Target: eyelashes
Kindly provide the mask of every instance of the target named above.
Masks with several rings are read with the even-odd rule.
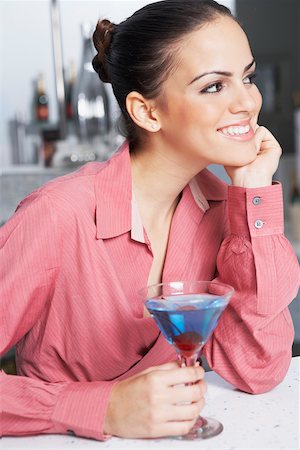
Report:
[[[211,84],[199,92],[202,94],[215,94],[220,92],[224,88],[226,84],[222,81],[218,81]],[[250,74],[243,79],[244,84],[254,84],[254,79],[256,78],[257,74],[258,73],[254,72]],[[244,81],[247,80],[249,81]]]
[[[201,94],[211,94],[220,92],[224,86],[225,85],[221,82],[215,82],[199,92],[201,92]]]
[[[248,77],[245,77],[249,79],[249,83],[247,84],[252,84],[254,83],[254,79],[257,77],[257,73],[255,72],[253,72],[253,73],[247,76]]]

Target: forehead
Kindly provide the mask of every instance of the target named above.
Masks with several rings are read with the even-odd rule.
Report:
[[[242,28],[231,17],[219,16],[213,21],[206,24],[197,30],[193,31],[184,37],[180,43],[177,54],[174,56],[177,60],[177,68],[181,71],[188,71],[197,69],[201,71],[220,70],[224,70],[233,71],[233,66],[238,67],[239,64],[243,68],[252,60],[252,55],[248,40]]]

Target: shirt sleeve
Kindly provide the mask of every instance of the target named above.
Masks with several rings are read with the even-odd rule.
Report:
[[[13,216],[0,230],[0,264],[1,272],[0,295],[1,341],[0,355],[4,354],[27,334],[38,319],[41,313],[51,299],[57,273],[60,264],[59,253],[61,234],[58,216],[55,209],[47,195],[38,192],[32,194],[22,202],[21,206]],[[114,382],[74,382],[59,380],[53,383],[27,377],[10,375],[1,372],[1,435],[25,435],[45,433],[58,433],[63,434],[71,432],[81,436],[103,440],[109,438],[103,431],[104,422],[108,400]]]
[[[63,382],[49,383],[27,377],[10,375],[0,372],[1,390],[1,408],[2,414],[1,421],[2,427],[1,436],[15,436],[41,434],[70,434],[100,440],[107,440],[110,436],[103,433],[104,420],[109,396],[115,382],[100,381],[96,382]]]
[[[245,188],[229,186],[228,199],[228,221],[229,233],[222,243],[217,259],[217,279],[234,287],[235,291],[212,336],[204,348],[204,354],[211,368],[232,384],[244,391],[251,393],[260,393],[270,390],[282,381],[288,369],[291,358],[291,349],[294,336],[293,324],[288,308],[289,303],[296,297],[300,280],[300,272],[298,260],[290,243],[283,234],[284,228],[282,192],[281,184],[277,183],[271,186],[259,188]]]

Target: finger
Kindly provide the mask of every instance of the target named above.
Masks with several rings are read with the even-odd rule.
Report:
[[[205,374],[204,369],[200,366],[194,366],[192,367],[185,367],[179,368],[172,370],[166,371],[162,373],[162,379],[167,386],[173,386],[178,384],[195,383],[203,379]]]
[[[175,361],[170,362],[157,366],[152,366],[139,373],[138,375],[147,374],[154,371],[161,371],[174,370],[179,368],[178,362],[177,360]]]
[[[205,398],[200,398],[202,399],[197,402],[181,405],[174,405],[164,412],[162,420],[166,422],[169,421],[193,420],[199,417],[200,413],[205,405]]]
[[[158,437],[179,436],[183,436],[187,434],[195,424],[197,419],[196,417],[196,419],[189,421],[172,421],[160,424],[153,429],[153,431],[149,437],[155,437],[160,438]]]
[[[259,151],[263,148],[266,149],[276,147],[280,147],[279,144],[273,134],[267,128],[263,126],[258,126],[257,130],[255,133],[255,137],[254,137],[256,145],[257,150]]]
[[[156,366],[156,370],[176,370],[180,367],[179,366],[178,360],[174,360],[176,361],[169,362],[158,366]]]
[[[197,402],[201,400],[205,395],[207,391],[207,386],[206,381],[202,380],[192,385],[184,385],[171,387],[174,391],[170,392],[172,404],[178,404],[186,402]]]
[[[261,126],[257,126],[256,130],[255,131],[254,140],[257,152],[257,153],[260,151],[262,143],[265,139],[265,134],[266,136],[265,129],[266,131],[265,127]]]

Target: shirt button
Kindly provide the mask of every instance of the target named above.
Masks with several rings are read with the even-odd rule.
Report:
[[[264,222],[263,221],[258,219],[259,220],[256,220],[254,224],[255,228],[260,229],[264,226]]]
[[[257,196],[255,197],[254,197],[252,201],[254,205],[259,205],[261,202],[261,197]]]

